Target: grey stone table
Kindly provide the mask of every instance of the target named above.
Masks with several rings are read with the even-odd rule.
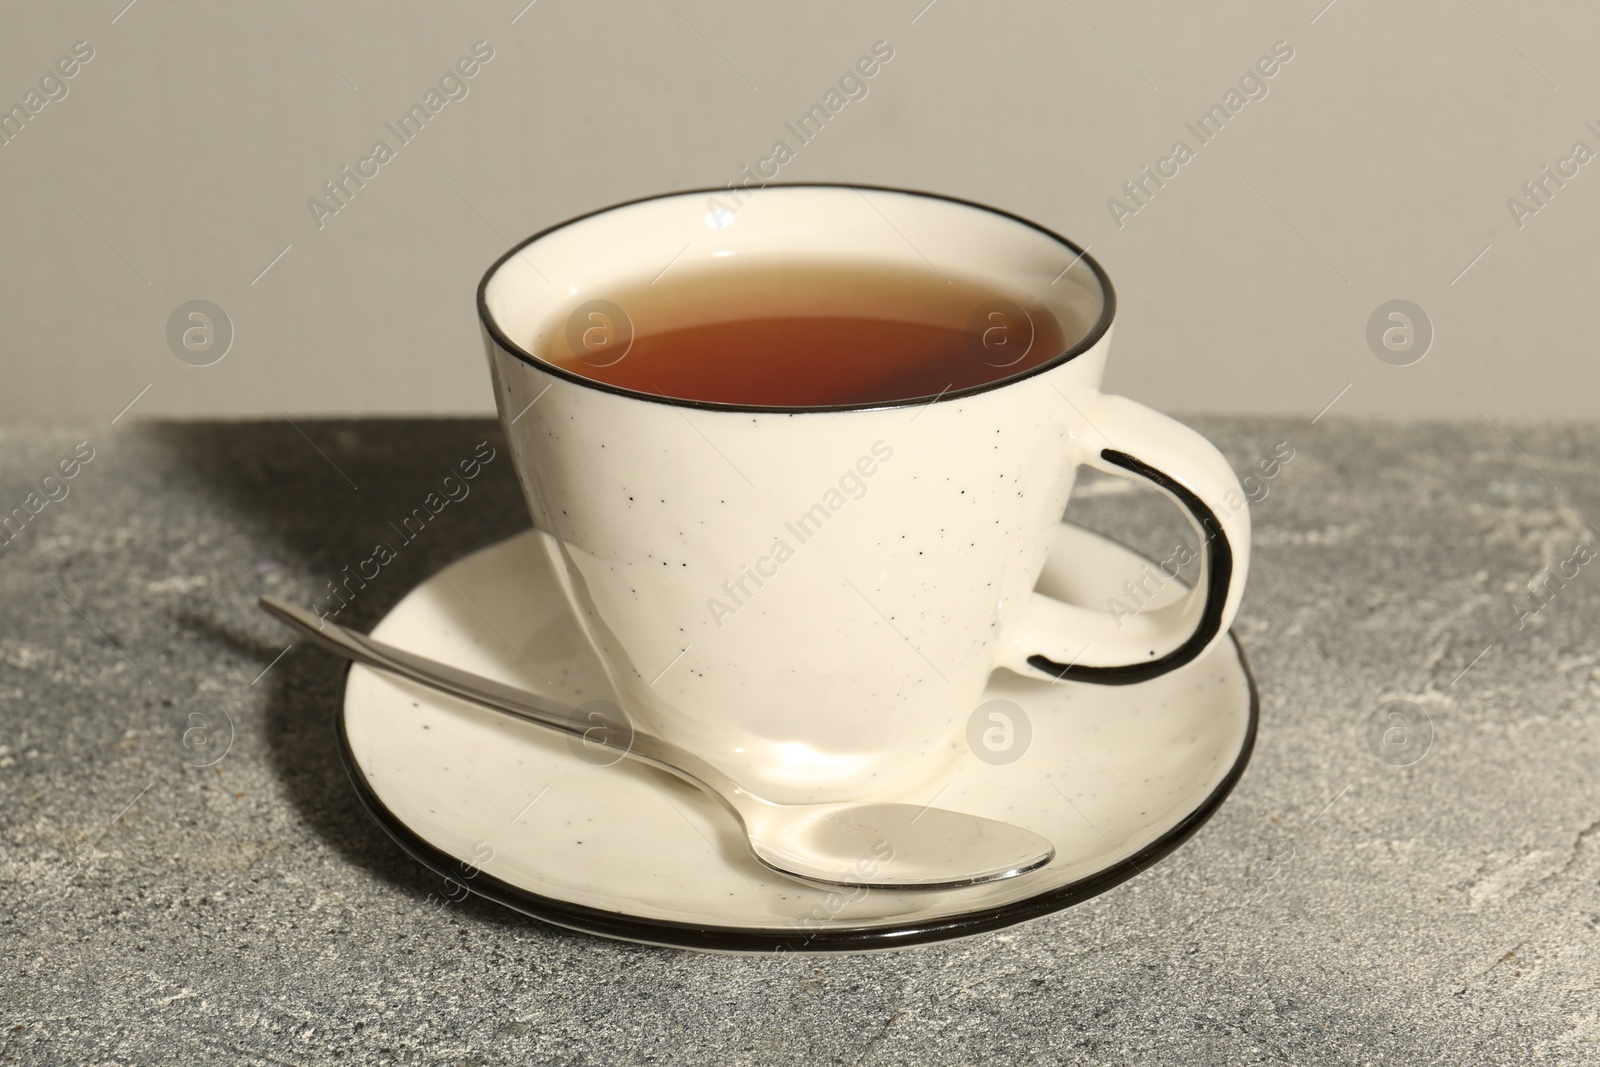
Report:
[[[1244,473],[1286,444],[1294,457],[1255,483],[1253,586],[1236,625],[1262,687],[1262,719],[1255,757],[1233,797],[1190,843],[1147,872],[1084,905],[1006,932],[890,955],[751,960],[621,944],[560,931],[474,898],[440,906],[439,880],[402,853],[358,806],[335,754],[333,723],[342,669],[330,656],[297,647],[253,603],[261,591],[309,602],[496,429],[490,422],[352,422],[7,428],[0,432],[0,512],[20,507],[0,552],[0,1063],[475,1064],[582,1063],[1600,1063],[1600,559],[1600,429],[1344,423],[1324,421],[1196,420]],[[345,617],[368,627],[425,574],[526,524],[509,466],[502,457],[353,601]],[[1183,527],[1165,500],[1091,482],[1072,514],[1162,559]],[[234,723],[230,751],[213,769],[185,766],[179,736],[195,723],[220,735],[219,710]],[[66,460],[75,477],[42,484]]]

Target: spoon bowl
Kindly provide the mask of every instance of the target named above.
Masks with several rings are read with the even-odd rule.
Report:
[[[1020,875],[1049,862],[1055,851],[1047,840],[1015,826],[946,809],[898,803],[864,803],[852,804],[778,805],[741,815],[753,855],[768,868],[806,881],[901,889],[943,889],[974,885]]]

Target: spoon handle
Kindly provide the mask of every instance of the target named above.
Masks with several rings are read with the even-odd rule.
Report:
[[[561,733],[587,743],[596,744],[664,770],[704,790],[736,811],[734,797],[754,797],[705,761],[631,725],[623,744],[612,737],[610,729],[598,729],[575,709],[555,700],[404,651],[296,607],[266,594],[258,600],[263,609],[325,649],[350,660],[407,679],[458,698]]]

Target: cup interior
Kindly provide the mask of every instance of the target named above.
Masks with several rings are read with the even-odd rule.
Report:
[[[1050,313],[1061,326],[1062,351],[1043,363],[950,395],[992,388],[1054,366],[1092,347],[1110,326],[1115,297],[1103,270],[1083,250],[1048,230],[995,209],[929,194],[850,185],[773,185],[755,191],[711,190],[666,195],[612,207],[562,224],[528,239],[493,265],[479,289],[479,307],[486,329],[514,356],[557,375],[616,392],[635,392],[577,377],[547,357],[575,308],[629,288],[648,285],[668,271],[693,271],[707,277],[805,261],[928,272],[945,279],[960,276]],[[861,294],[859,307],[830,310],[869,317],[875,313],[870,292]],[[665,396],[638,393],[647,399],[670,402]],[[679,314],[693,317],[699,310],[686,307]]]

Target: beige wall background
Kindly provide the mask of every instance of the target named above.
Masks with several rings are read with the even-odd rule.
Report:
[[[1575,2],[1236,0],[1215,4],[934,0],[743,5],[726,0],[475,0],[471,3],[147,0],[0,5],[0,110],[44,102],[0,148],[0,418],[28,420],[484,412],[493,410],[471,299],[479,274],[512,240],[598,206],[671,189],[724,184],[790,136],[785,129],[881,39],[895,56],[782,172],[782,178],[902,185],[984,201],[1028,216],[1091,247],[1117,284],[1121,305],[1109,388],[1174,412],[1319,414],[1409,416],[1525,419],[1600,415],[1595,337],[1600,161],[1578,163],[1575,142],[1600,152],[1600,9]],[[378,141],[479,40],[494,57],[320,229],[306,202]],[[220,362],[193,367],[168,347],[167,320],[189,300],[209,300],[227,313],[234,339]],[[1368,318],[1395,298],[1421,307],[1435,336],[1420,362],[1391,366],[1368,346]],[[1188,128],[1282,40],[1294,53],[1205,145]],[[1195,154],[1139,207],[1121,189],[1182,138]],[[82,40],[94,53],[69,80],[40,82]],[[1548,166],[1571,174],[1535,202],[1522,189]],[[1139,210],[1115,219],[1110,197]],[[1514,218],[1510,197],[1539,209]]]

